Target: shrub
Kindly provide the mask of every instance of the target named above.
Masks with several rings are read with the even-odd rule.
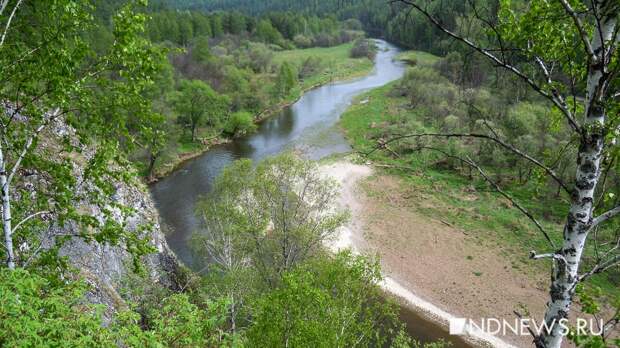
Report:
[[[350,56],[353,58],[359,58],[366,57],[372,60],[376,56],[377,48],[374,42],[370,40],[366,39],[358,39],[354,44],[354,45],[350,52]]]
[[[253,132],[256,128],[252,114],[246,112],[240,111],[232,114],[225,127],[225,133],[232,135],[240,135],[249,133]]]
[[[293,39],[294,44],[299,48],[307,48],[312,47],[312,39],[306,36],[299,34],[300,35],[296,35]]]
[[[334,37],[326,33],[321,33],[315,37],[314,44],[314,46],[323,47],[329,47],[334,45],[335,39]]]
[[[313,56],[309,57],[303,62],[298,75],[300,79],[303,79],[313,75],[317,74],[321,68],[322,62],[320,58],[318,57]]]
[[[0,346],[12,347],[59,346],[69,347],[88,346],[114,346],[114,340],[112,336],[101,324],[100,312],[95,307],[84,305],[84,295],[87,288],[84,283],[62,283],[58,286],[54,286],[51,282],[40,276],[24,270],[11,271],[3,268],[0,273]]]
[[[348,19],[344,22],[344,26],[346,29],[353,30],[363,30],[363,26],[360,20],[353,18],[349,19]]]

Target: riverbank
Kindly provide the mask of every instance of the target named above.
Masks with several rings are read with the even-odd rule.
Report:
[[[480,244],[479,240],[452,226],[446,225],[440,217],[430,218],[415,211],[411,203],[424,198],[411,191],[403,191],[397,177],[383,174],[368,165],[359,165],[343,160],[320,166],[320,171],[341,184],[340,206],[351,210],[351,223],[341,229],[337,239],[330,245],[333,250],[350,247],[358,252],[379,255],[385,277],[382,287],[401,300],[404,304],[424,317],[439,324],[447,330],[448,320],[453,317],[481,318],[494,317],[514,320],[513,310],[524,311],[524,305],[532,313],[542,313],[546,296],[543,279],[526,276],[510,267],[510,261],[498,251]],[[481,332],[473,332],[469,340],[475,345],[491,345],[496,347],[525,346],[531,344],[531,338],[518,336],[493,337]]]
[[[324,66],[320,71],[303,80],[280,102],[270,106],[254,116],[254,123],[258,124],[275,115],[296,102],[306,93],[312,90],[331,83],[345,82],[368,75],[374,68],[374,64],[372,60],[365,58],[352,58],[348,55],[354,43],[349,43],[333,47],[300,49],[281,51],[275,53],[273,60],[276,65],[285,62],[292,62],[298,66],[310,57],[319,59]],[[160,161],[155,170],[154,175],[148,182],[153,183],[169,175],[188,161],[196,158],[212,148],[212,146],[227,143],[235,139],[219,135],[215,136],[208,134],[202,137],[209,140],[202,141],[192,144],[178,144],[174,149],[169,149],[164,159]]]

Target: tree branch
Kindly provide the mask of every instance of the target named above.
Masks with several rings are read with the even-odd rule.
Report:
[[[588,34],[585,29],[581,20],[576,12],[566,0],[558,0],[562,5],[566,11],[571,17],[579,33],[580,38],[588,55],[591,62],[597,62],[598,59],[593,49],[589,40]]]
[[[619,214],[620,214],[620,206],[618,206],[594,218],[589,228],[589,230],[590,230],[600,224],[614,217]]]
[[[566,263],[566,260],[563,255],[561,255],[556,253],[536,254],[534,250],[530,251],[530,259],[536,260],[546,258],[551,258]]]
[[[471,167],[477,170],[484,179],[495,188],[495,190],[507,199],[520,211],[529,218],[544,236],[546,240],[550,243],[551,247],[555,249],[555,244],[546,231],[533,215],[532,215],[509,195],[504,191],[492,180],[485,173],[471,158],[467,157],[465,159],[458,156],[452,155],[442,150],[432,147],[424,146],[419,149],[426,149],[436,151],[441,153],[449,157],[454,158]]]
[[[15,233],[16,231],[20,226],[28,221],[33,218],[37,216],[45,214],[50,213],[49,211],[40,211],[29,215],[23,219],[17,224],[13,228],[11,233]]]
[[[57,117],[60,115],[60,109],[58,108],[53,111],[48,120],[45,121],[35,129],[34,133],[29,137],[24,145],[20,154],[12,168],[8,176],[7,181],[5,185],[10,185],[14,176],[19,169],[22,161],[27,154],[34,141],[45,127]]]
[[[579,282],[581,282],[590,277],[596,274],[604,272],[609,269],[615,266],[620,265],[620,255],[617,255],[604,262],[602,262],[596,265],[593,269],[586,273],[580,276],[579,277]]]
[[[2,47],[5,41],[9,28],[17,10],[21,4],[23,0],[18,0],[18,1],[12,11],[8,19],[2,36],[0,40],[0,47]],[[6,8],[6,4],[1,4],[3,5],[2,9],[3,11],[5,6]]]
[[[509,195],[500,188],[495,182],[491,180],[481,168],[472,160],[467,155],[467,161],[476,169],[477,169],[481,176],[494,187],[497,191],[499,193],[511,202],[514,206],[531,220],[536,226],[544,236],[546,240],[547,240],[555,250],[555,244],[546,231],[533,215],[532,215]]]

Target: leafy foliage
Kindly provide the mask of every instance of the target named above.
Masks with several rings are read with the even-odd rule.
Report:
[[[179,114],[179,118],[177,120],[183,127],[188,128],[191,132],[192,142],[195,138],[196,128],[200,125],[207,125],[216,127],[223,122],[228,111],[229,100],[226,96],[221,96],[205,83],[199,80],[193,80],[189,81],[182,81],[178,93],[174,98],[174,102],[175,108]]]
[[[3,346],[32,346],[47,347],[62,346],[73,347],[114,345],[113,335],[101,326],[100,312],[94,307],[86,305],[83,298],[86,288],[83,283],[68,283],[51,284],[49,280],[24,270],[11,271],[3,267],[0,271],[0,342]]]
[[[386,302],[376,284],[381,278],[377,262],[361,257],[356,257],[348,253],[340,253],[332,259],[322,257],[314,260],[284,275],[280,286],[258,299],[254,316],[254,323],[248,331],[248,339],[252,346],[259,347],[289,345],[293,346],[338,347],[360,346],[365,347],[384,346],[399,329],[396,318],[397,308],[394,303]],[[384,324],[378,327],[378,322]]]

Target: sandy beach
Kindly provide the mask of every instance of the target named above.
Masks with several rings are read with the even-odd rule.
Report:
[[[456,228],[442,223],[440,217],[434,218],[421,215],[408,202],[411,192],[403,192],[397,178],[374,173],[371,165],[357,165],[345,160],[320,166],[321,175],[335,179],[340,185],[341,192],[338,203],[340,207],[351,210],[351,222],[340,230],[336,239],[331,243],[330,248],[335,251],[350,247],[354,252],[380,255],[384,277],[381,287],[403,300],[410,308],[447,328],[449,319],[453,317],[463,317],[475,319],[493,317],[514,320],[514,310],[526,308],[533,315],[543,313],[546,295],[544,280],[524,275],[513,269],[507,257],[485,246]],[[471,330],[470,339],[475,345],[499,347],[531,346],[531,336],[509,336],[495,337],[479,330]]]

